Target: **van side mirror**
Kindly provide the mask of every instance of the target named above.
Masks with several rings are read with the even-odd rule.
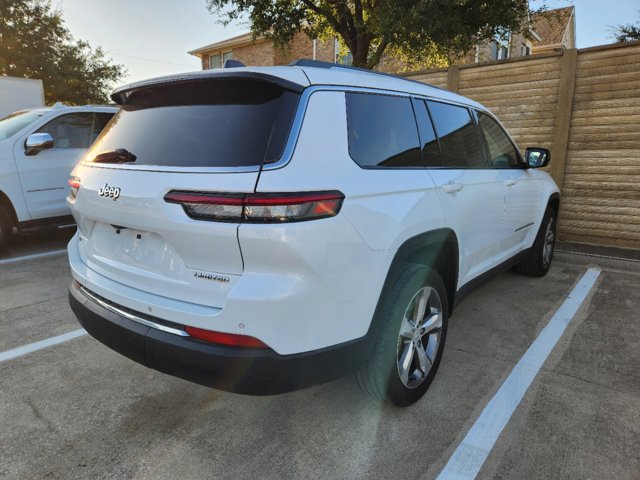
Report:
[[[48,133],[36,133],[29,135],[25,142],[25,154],[28,156],[36,155],[36,154],[45,149],[51,149],[54,145],[54,140],[52,136]]]
[[[531,147],[526,149],[525,154],[525,160],[529,168],[540,168],[544,167],[548,165],[551,159],[551,154],[548,149],[535,147]]]

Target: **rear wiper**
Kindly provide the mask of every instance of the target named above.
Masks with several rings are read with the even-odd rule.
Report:
[[[105,152],[97,155],[94,157],[93,162],[98,163],[128,163],[135,162],[138,157],[127,150],[123,148],[119,148],[112,151]]]

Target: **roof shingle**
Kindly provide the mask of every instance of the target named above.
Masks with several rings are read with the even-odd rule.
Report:
[[[550,10],[534,15],[532,19],[533,29],[542,39],[540,42],[535,41],[533,45],[537,46],[561,44],[567,27],[575,8],[573,5],[568,7]]]

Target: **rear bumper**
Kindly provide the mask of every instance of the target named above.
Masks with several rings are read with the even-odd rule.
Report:
[[[83,327],[97,340],[121,354],[139,363],[162,372],[200,384],[231,392],[255,395],[269,395],[288,392],[333,380],[354,372],[366,358],[368,351],[367,337],[321,350],[292,355],[280,355],[270,349],[249,349],[216,345],[162,331],[126,318],[107,309],[85,296],[74,281],[70,288],[69,297],[71,307]]]

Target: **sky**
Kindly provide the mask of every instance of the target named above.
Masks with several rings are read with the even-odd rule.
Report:
[[[197,70],[201,69],[199,60],[186,52],[246,32],[250,29],[247,25],[232,25],[224,27],[206,10],[206,0],[52,0],[53,7],[60,10],[67,26],[75,38],[88,41],[94,48],[101,46],[116,63],[124,64],[129,72],[121,83],[126,83],[156,76]],[[582,48],[613,42],[609,27],[640,21],[640,0],[545,0],[549,9],[572,5],[576,6],[577,47]],[[543,0],[531,0],[532,7],[539,6]]]

